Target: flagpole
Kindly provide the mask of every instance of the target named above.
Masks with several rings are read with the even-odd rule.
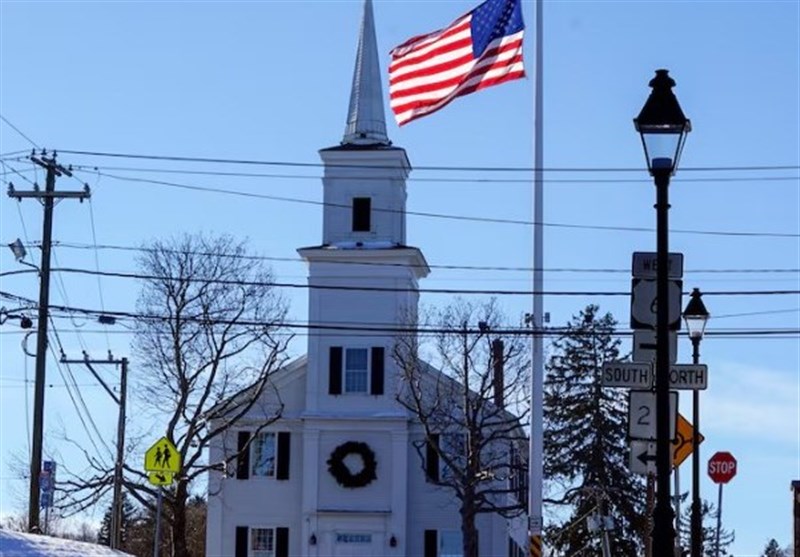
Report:
[[[535,0],[536,7],[534,76],[534,176],[533,275],[533,322],[531,392],[531,421],[529,467],[529,529],[530,541],[529,556],[540,557],[542,553],[542,530],[543,524],[542,507],[543,485],[543,392],[544,370],[543,331],[544,326],[543,293],[543,247],[544,243],[543,210],[544,185],[543,178],[543,0]]]

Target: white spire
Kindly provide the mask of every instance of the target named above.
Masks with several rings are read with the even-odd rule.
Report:
[[[347,123],[342,144],[367,145],[389,145],[385,122],[381,76],[375,31],[372,0],[365,0],[363,16],[353,77]]]

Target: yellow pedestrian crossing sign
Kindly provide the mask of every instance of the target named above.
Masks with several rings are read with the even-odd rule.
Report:
[[[181,468],[181,458],[176,448],[166,437],[162,437],[145,452],[144,467],[145,471],[150,472],[164,472],[172,474],[177,474]]]
[[[148,472],[148,481],[153,485],[160,486],[164,486],[171,485],[173,481],[173,474],[169,472]]]

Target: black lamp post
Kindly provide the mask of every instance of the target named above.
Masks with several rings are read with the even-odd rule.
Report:
[[[693,390],[693,409],[694,429],[692,443],[692,481],[693,487],[691,511],[691,557],[702,557],[701,532],[700,475],[699,430],[700,426],[699,409],[699,390]],[[698,288],[694,288],[689,301],[683,313],[684,318],[693,349],[692,354],[693,365],[699,364],[699,346],[704,334],[705,328],[710,315],[702,300],[702,294]]]
[[[668,237],[668,190],[670,178],[676,170],[684,143],[691,126],[672,91],[675,82],[669,76],[667,70],[659,69],[649,84],[652,90],[638,117],[634,119],[635,128],[641,135],[648,167],[656,186],[657,201],[655,206],[657,215],[657,275],[656,294],[657,298],[656,333],[656,460],[657,495],[652,536],[654,557],[673,557],[675,544],[674,515],[670,502],[671,446],[670,432],[669,385],[670,359],[668,338],[670,326],[669,320]]]

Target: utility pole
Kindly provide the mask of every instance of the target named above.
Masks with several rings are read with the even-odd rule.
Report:
[[[41,200],[44,208],[42,243],[42,253],[40,267],[40,282],[36,360],[34,391],[34,409],[30,474],[28,528],[30,532],[41,533],[39,508],[40,500],[40,485],[39,476],[42,464],[44,404],[46,374],[48,307],[49,301],[50,257],[52,241],[52,228],[54,201],[57,198],[76,198],[82,200],[91,196],[87,185],[83,191],[55,192],[56,177],[64,175],[72,177],[71,171],[56,162],[56,152],[48,157],[46,151],[42,151],[41,156],[31,153],[30,160],[47,170],[45,192],[40,191],[37,185],[34,190],[21,192],[15,191],[13,184],[9,183],[8,195],[20,201],[24,198],[33,198]]]
[[[84,363],[93,375],[99,382],[119,407],[117,430],[117,447],[114,471],[113,494],[110,534],[110,545],[111,549],[117,549],[121,546],[122,510],[122,493],[125,431],[128,358],[114,359],[110,351],[106,360],[90,359],[88,355],[84,350],[84,359],[69,360],[62,354],[61,363]],[[120,392],[118,397],[98,374],[92,366],[94,364],[120,366]]]

